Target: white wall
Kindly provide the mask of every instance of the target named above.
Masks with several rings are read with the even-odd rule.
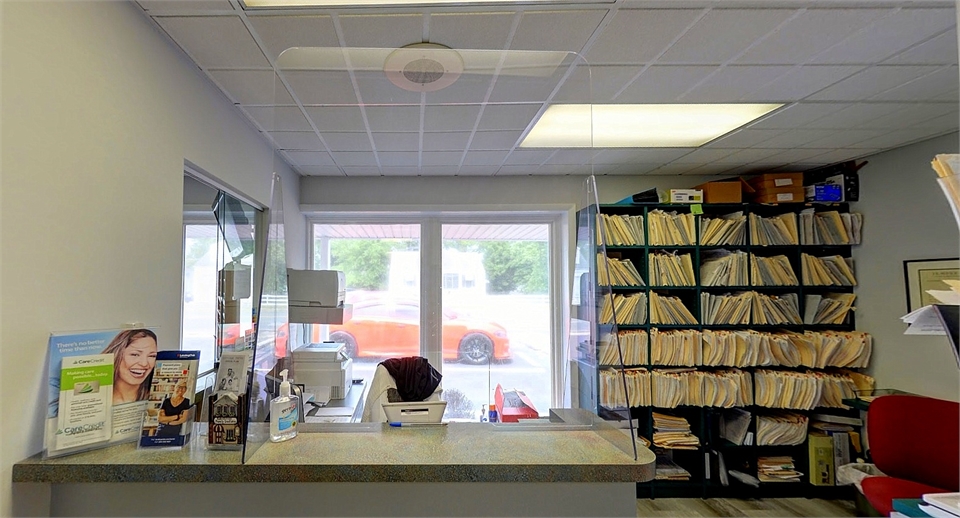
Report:
[[[875,345],[871,369],[879,388],[895,388],[925,395],[953,400],[960,400],[960,372],[945,336],[908,336],[902,334],[906,326],[898,319],[907,312],[903,261],[913,259],[934,259],[960,256],[960,232],[930,164],[933,157],[940,153],[958,153],[958,134],[952,134],[865,158],[870,162],[860,171],[861,193],[860,200],[852,208],[864,214],[863,244],[853,249],[859,285],[857,289],[856,314],[857,328],[874,335]]]
[[[0,1],[2,36],[2,157],[0,281],[2,288],[0,340],[2,424],[0,428],[0,515],[25,514],[46,506],[22,488],[11,491],[11,464],[41,451],[46,348],[50,332],[109,328],[136,321],[159,327],[162,348],[177,348],[179,341],[183,160],[191,161],[264,206],[269,203],[273,153],[233,107],[152,25],[133,2],[20,2]],[[305,229],[303,218],[297,216],[298,176],[283,168],[284,192],[287,203],[288,237]],[[305,239],[292,239],[292,256],[305,257]]]

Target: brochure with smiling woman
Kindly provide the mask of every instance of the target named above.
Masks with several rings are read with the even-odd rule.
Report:
[[[193,425],[196,402],[192,400],[195,396],[200,351],[162,351],[158,352],[139,441],[139,447],[181,447],[189,442]]]
[[[52,333],[48,341],[48,396],[44,442],[43,458],[57,457],[135,440],[139,434],[158,349],[156,328],[140,327],[136,328],[60,333]],[[82,397],[100,398],[97,407],[106,400],[105,408],[110,409],[100,429],[93,433],[92,424],[69,426],[65,429],[62,424],[79,418],[77,414],[72,417],[61,416],[61,411],[67,403],[65,394],[74,401]],[[75,363],[78,358],[92,355],[106,355],[111,357],[100,369],[110,371],[109,380],[92,380],[89,386],[83,385],[78,393],[73,385],[60,387],[66,369],[76,367]],[[75,434],[78,426],[83,433]],[[74,411],[84,406],[77,404]]]

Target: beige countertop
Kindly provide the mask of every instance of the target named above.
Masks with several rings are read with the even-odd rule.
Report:
[[[211,451],[204,447],[205,436],[194,436],[190,444],[182,450],[160,450],[140,449],[130,443],[59,458],[43,460],[37,455],[14,464],[13,482],[76,483],[95,482],[501,482],[643,482],[654,478],[656,457],[650,450],[638,445],[636,461],[629,437],[601,422],[574,424],[539,422],[534,425],[519,424],[456,423],[440,426],[391,427],[385,424],[370,424],[301,426],[316,431],[302,431],[295,439],[280,443],[263,443],[246,463],[240,463],[240,453],[236,451]]]

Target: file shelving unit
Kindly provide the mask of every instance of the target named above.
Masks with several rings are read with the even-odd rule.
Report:
[[[648,339],[647,363],[638,365],[599,364],[597,353],[599,336],[624,330],[677,329],[695,329],[700,331],[718,329],[770,331],[851,331],[856,329],[853,311],[849,311],[843,324],[745,325],[665,325],[649,323],[650,292],[680,298],[693,315],[701,322],[700,294],[752,291],[768,295],[797,294],[800,316],[804,315],[805,295],[854,292],[854,286],[815,286],[802,284],[802,253],[818,256],[836,255],[851,257],[852,245],[813,245],[761,246],[751,244],[749,214],[768,217],[805,210],[850,212],[846,203],[816,204],[805,203],[775,204],[701,204],[702,215],[694,218],[698,237],[702,216],[718,216],[742,211],[747,218],[744,245],[699,245],[699,236],[694,245],[650,245],[649,214],[655,210],[688,214],[694,206],[687,204],[590,205],[579,213],[578,252],[581,261],[594,261],[589,267],[580,269],[580,302],[576,318],[589,322],[590,338],[578,345],[578,393],[581,407],[594,407],[599,416],[613,420],[624,420],[627,413],[639,422],[637,433],[649,439],[653,437],[652,413],[656,411],[685,417],[690,423],[692,433],[701,439],[698,450],[673,450],[673,459],[691,473],[690,481],[654,481],[638,484],[637,497],[768,497],[799,496],[828,498],[853,496],[850,486],[816,486],[809,483],[807,443],[793,446],[735,445],[721,438],[718,433],[721,408],[688,406],[665,409],[652,407],[606,408],[599,403],[600,370],[642,368],[649,370],[679,368],[651,364],[650,344]],[[700,266],[702,254],[717,249],[735,250],[766,257],[780,255],[787,257],[799,282],[796,286],[753,286],[752,271],[748,266],[749,283],[743,286],[705,286],[700,284]],[[756,476],[757,457],[785,455],[792,456],[797,470],[805,474],[799,482],[766,482],[755,488],[730,479],[729,486],[721,486],[716,471],[717,456],[714,451],[723,453],[727,470],[734,469]],[[661,251],[691,254],[696,281],[693,286],[649,286],[649,253]],[[629,246],[602,245],[597,243],[597,214],[643,216],[644,244]],[[647,323],[632,325],[599,323],[597,316],[604,298],[614,294],[627,295],[641,292],[647,295]],[[597,254],[632,260],[647,286],[604,286],[597,277]],[[830,413],[851,416],[856,414],[838,409],[818,408],[810,411],[794,410],[803,414]],[[752,405],[741,407],[755,417],[756,411],[771,410]],[[781,370],[807,370],[807,367],[772,367]],[[697,366],[695,369],[708,371],[727,367]],[[771,367],[736,367],[752,373],[755,369]],[[755,433],[755,418],[751,417],[750,431]],[[591,300],[597,304],[592,308],[583,307]]]

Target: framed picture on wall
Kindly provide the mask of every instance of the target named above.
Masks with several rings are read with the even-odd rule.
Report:
[[[951,292],[952,288],[950,283],[960,283],[960,259],[953,258],[945,259],[915,260],[904,261],[904,276],[906,284],[907,306],[909,312],[931,304],[943,303],[927,291],[930,290]]]

